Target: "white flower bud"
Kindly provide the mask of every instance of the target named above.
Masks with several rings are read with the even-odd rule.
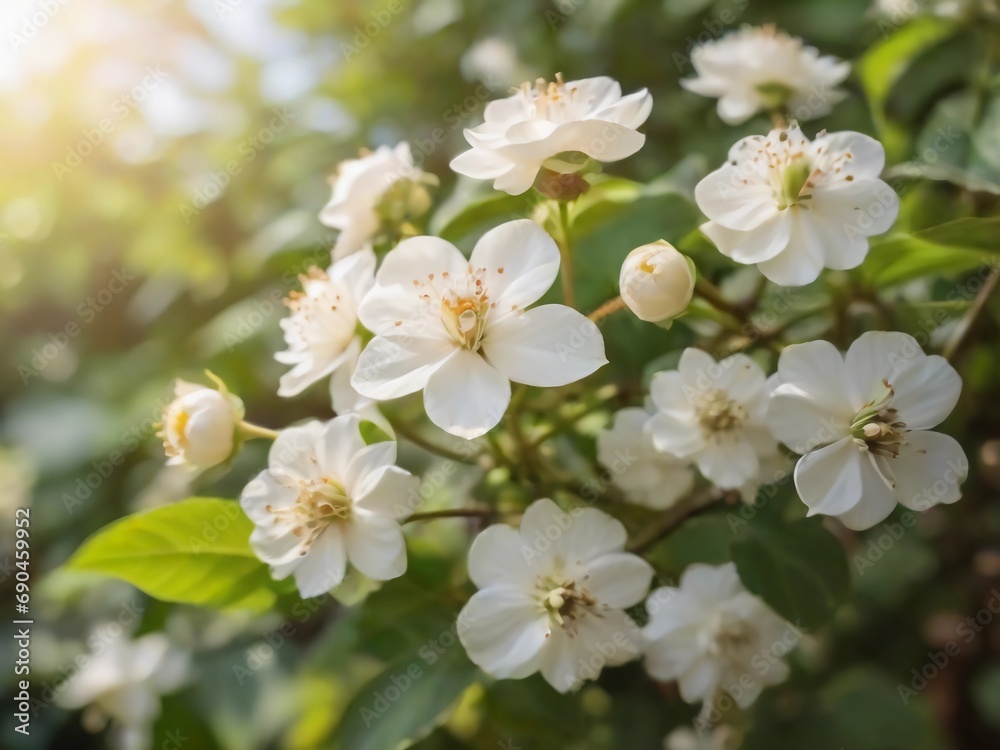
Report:
[[[695,270],[692,262],[667,242],[662,240],[636,248],[628,255],[622,266],[619,283],[621,297],[630,310],[640,319],[650,322],[660,322],[677,316],[685,310],[692,299],[695,282]]]
[[[165,452],[169,458],[168,465],[182,464],[201,469],[209,468],[226,460],[233,453],[235,432],[244,415],[244,408],[241,400],[227,391],[220,381],[220,390],[191,383],[178,379],[175,385],[175,399],[164,409],[161,430],[156,434],[163,439]]]

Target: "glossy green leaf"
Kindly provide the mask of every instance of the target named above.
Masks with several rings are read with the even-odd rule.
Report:
[[[407,747],[425,736],[446,719],[449,711],[461,695],[477,678],[478,670],[468,659],[461,645],[454,639],[443,653],[436,649],[422,649],[415,653],[407,653],[389,664],[382,672],[363,686],[347,708],[330,746],[339,750],[384,750]]]
[[[266,565],[256,558],[248,543],[253,526],[236,501],[208,498],[192,498],[174,504],[124,517],[100,530],[88,539],[65,565],[70,569],[98,572],[125,580],[155,598],[165,601],[231,609],[267,610],[275,602],[276,593]]]
[[[779,614],[800,627],[813,628],[823,625],[849,593],[849,574],[844,550],[838,540],[815,519],[807,519],[780,526],[770,526],[763,523],[749,523],[731,547],[732,557],[737,566],[740,577],[747,589],[759,596]]]

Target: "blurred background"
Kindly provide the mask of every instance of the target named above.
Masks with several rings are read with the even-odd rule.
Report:
[[[905,194],[902,225],[914,230],[956,217],[995,215],[1000,187],[1000,100],[993,72],[999,33],[989,3],[895,2],[876,10],[863,0],[145,0],[5,0],[0,15],[0,548],[2,601],[12,601],[13,509],[31,505],[35,685],[51,682],[80,651],[92,626],[132,611],[138,632],[166,629],[198,653],[199,679],[166,701],[155,745],[163,748],[177,730],[190,748],[326,747],[346,703],[379,666],[444,629],[460,604],[444,603],[435,621],[385,607],[348,619],[335,602],[298,616],[294,634],[268,654],[266,634],[282,621],[238,613],[213,613],[155,603],[122,583],[51,574],[91,532],[127,513],[197,494],[234,497],[263,461],[264,446],[252,445],[225,475],[166,471],[154,424],[177,376],[198,380],[208,367],[245,399],[253,421],[274,427],[330,412],[329,393],[320,386],[293,400],[278,400],[281,301],[310,264],[326,265],[333,234],[316,220],[337,163],[367,148],[409,139],[418,166],[439,176],[438,203],[489,194],[489,185],[457,185],[447,162],[465,148],[461,130],[479,123],[484,104],[529,78],[610,75],[628,92],[648,86],[655,100],[643,152],[607,171],[648,182],[682,166],[697,177],[719,162],[736,138],[768,127],[762,117],[734,129],[719,122],[712,102],[681,90],[691,47],[741,25],[770,22],[855,65],[847,99],[813,129],[857,129],[882,137]],[[994,614],[965,643],[960,624],[1000,595],[1000,449],[995,306],[962,357],[967,388],[977,395],[955,418],[974,467],[964,500],[921,517],[919,531],[894,541],[869,571],[855,557],[873,560],[883,528],[846,539],[856,594],[787,686],[769,692],[757,708],[757,727],[747,746],[777,748],[984,748],[1000,746],[1000,630]],[[664,733],[693,714],[671,694],[662,696],[635,664],[575,696],[558,697],[537,679],[471,688],[443,728],[429,727],[421,748],[659,747]],[[579,262],[594,305],[614,291],[619,263],[631,247],[661,237],[676,242],[697,226],[698,210],[681,196],[635,204],[620,228],[591,240],[608,248],[605,258]],[[13,735],[9,710],[0,719],[4,748],[104,748],[105,738],[82,730],[79,715],[46,705],[33,720],[30,738]],[[463,579],[461,566],[443,562],[461,551],[468,535],[458,525],[441,533],[413,567],[408,601],[420,602],[435,578]],[[900,691],[944,644],[957,639],[962,646],[923,691],[908,700]],[[618,359],[616,378],[639,381],[643,367],[668,346],[662,336]],[[943,127],[957,145],[930,163],[919,156]],[[15,692],[8,648],[0,656],[5,695]],[[925,299],[936,292],[918,284],[899,297]],[[462,494],[458,481],[441,492]]]

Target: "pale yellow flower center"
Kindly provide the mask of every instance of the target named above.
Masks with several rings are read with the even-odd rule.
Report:
[[[575,582],[571,580],[559,582],[550,578],[544,580],[539,587],[542,594],[541,603],[548,612],[552,620],[562,628],[573,623],[585,614],[588,609],[596,604],[596,600],[585,591],[577,589]]]
[[[707,391],[699,395],[695,403],[695,410],[702,428],[709,433],[723,433],[738,429],[746,420],[748,415],[745,408],[740,404],[730,399],[724,390],[716,388]]]
[[[334,478],[327,477],[303,483],[293,505],[288,508],[275,508],[268,503],[266,510],[274,516],[274,523],[291,521],[295,524],[291,533],[303,538],[303,545],[299,555],[305,555],[310,547],[320,535],[331,523],[346,520],[351,516],[352,502],[342,484]]]

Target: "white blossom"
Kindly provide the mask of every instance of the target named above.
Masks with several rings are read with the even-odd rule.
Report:
[[[929,430],[949,416],[961,393],[961,377],[942,356],[926,356],[913,336],[895,332],[867,332],[857,339],[843,357],[829,341],[815,341],[784,348],[778,364],[779,384],[772,397],[767,416],[775,435],[791,449],[802,455],[794,470],[795,487],[810,513],[837,516],[849,529],[867,529],[884,520],[898,503],[917,512],[941,503],[953,503],[961,497],[960,486],[968,474],[968,461],[959,443],[949,436]]]
[[[899,200],[893,189],[879,178],[886,157],[880,142],[857,132],[822,133],[810,142],[795,124],[786,129],[774,129],[766,136],[752,136],[740,140],[730,150],[727,162],[696,185],[695,197],[699,207],[710,220],[700,228],[723,254],[742,264],[755,264],[768,279],[785,286],[800,286],[814,281],[823,268],[846,270],[860,265],[869,251],[868,237],[888,231],[898,214]]]
[[[685,311],[693,295],[695,283],[695,270],[691,261],[663,240],[636,248],[630,252],[622,265],[619,282],[621,298],[632,312],[643,321],[660,322],[677,316]]]
[[[458,635],[472,661],[489,674],[502,679],[521,679],[538,671],[559,693],[577,689],[585,679],[596,679],[604,666],[620,665],[639,656],[640,634],[638,627],[623,610],[641,601],[648,590],[654,570],[638,556],[623,552],[627,533],[620,522],[593,508],[576,508],[567,513],[546,498],[534,502],[525,512],[519,530],[502,524],[489,527],[476,538],[469,553],[469,575],[479,589],[459,614]]]
[[[646,670],[657,680],[676,680],[683,700],[689,703],[702,702],[709,706],[725,690],[741,708],[746,708],[756,700],[763,688],[782,682],[788,675],[787,665],[780,659],[801,640],[801,633],[777,615],[761,600],[747,591],[740,580],[734,563],[718,566],[698,564],[689,566],[682,574],[679,587],[663,587],[652,592],[647,602],[650,620],[643,630]]]
[[[198,469],[206,469],[227,460],[233,451],[235,432],[245,413],[242,401],[227,391],[221,381],[217,383],[219,390],[177,379],[175,383],[175,398],[164,408],[161,420],[161,428],[157,434],[163,441],[165,453],[169,458],[167,465],[184,465]]]
[[[655,448],[650,433],[645,429],[651,415],[646,409],[632,407],[619,410],[614,416],[611,426],[599,432],[596,440],[598,461],[610,472],[615,484],[622,489],[630,502],[647,507],[660,510],[670,507],[690,492],[694,484],[695,475],[689,464]]]
[[[803,121],[816,118],[828,113],[833,105],[843,99],[844,92],[836,88],[850,73],[850,64],[829,56],[820,56],[816,48],[804,45],[800,38],[791,37],[771,26],[757,27],[746,26],[719,39],[698,46],[691,52],[691,61],[697,77],[681,80],[681,86],[694,93],[719,100],[717,108],[719,117],[729,125],[740,124],[759,112],[767,110],[782,110]]]
[[[611,78],[599,77],[566,82],[558,74],[554,83],[539,78],[534,85],[526,82],[511,96],[491,102],[485,108],[485,122],[477,127],[463,131],[472,148],[451,161],[453,171],[473,178],[494,180],[494,188],[515,195],[523,193],[531,187],[540,169],[546,165],[559,173],[568,173],[583,166],[585,159],[573,157],[578,154],[604,162],[614,162],[635,154],[644,145],[645,137],[636,130],[648,118],[652,105],[651,97],[645,88],[623,98],[620,85]]]
[[[320,220],[324,225],[340,230],[333,249],[333,258],[337,260],[361,250],[375,239],[382,224],[381,211],[392,207],[381,206],[387,194],[403,180],[407,183],[402,199],[404,212],[409,207],[406,203],[414,197],[420,205],[415,207],[415,214],[426,210],[426,194],[418,185],[432,178],[415,166],[409,144],[402,141],[394,147],[383,146],[356,159],[346,160],[339,164],[337,174],[333,181],[332,197],[320,212]],[[409,192],[409,185],[419,187],[414,195]]]
[[[292,315],[280,320],[288,350],[274,354],[276,360],[294,367],[281,377],[278,395],[285,397],[295,396],[311,385],[350,363],[353,355],[355,362],[360,350],[360,340],[357,335],[358,321],[357,309],[362,297],[373,287],[376,261],[374,251],[368,247],[333,263],[326,273],[315,267],[306,275],[301,276],[302,292],[292,293],[286,301]]]
[[[360,320],[376,336],[362,352],[351,383],[360,394],[382,401],[423,390],[425,407],[430,420],[453,435],[470,439],[486,433],[500,421],[510,400],[510,381],[544,387],[562,386],[588,376],[605,363],[603,339],[595,324],[568,306],[552,304],[526,309],[547,291],[557,276],[560,261],[558,249],[551,237],[531,220],[516,220],[497,227],[481,237],[468,260],[450,243],[430,236],[407,239],[388,254],[376,276],[376,285],[359,306]]]
[[[85,709],[82,721],[89,732],[100,732],[110,721],[113,725],[112,738],[117,750],[149,750],[153,747],[152,726],[161,712],[160,696],[182,687],[189,677],[189,654],[173,645],[164,633],[151,633],[132,641],[125,633],[110,639],[106,634],[110,628],[104,626],[91,639],[101,647],[82,659],[79,671],[69,678],[56,693],[56,699],[60,706],[69,710]]]
[[[359,432],[360,417],[346,414],[324,423],[316,421],[281,431],[271,447],[267,468],[248,484],[241,495],[241,506],[256,526],[249,540],[257,556],[271,567],[272,576],[277,580],[293,575],[302,597],[318,596],[342,583],[349,561],[361,574],[376,580],[388,580],[404,574],[406,567],[406,548],[400,524],[419,482],[410,473],[395,466],[396,444],[390,440],[366,446]]]
[[[732,740],[733,734],[727,726],[717,726],[710,733],[701,728],[697,732],[690,728],[684,727],[674,730],[664,739],[664,750],[735,750],[736,746]]]
[[[694,348],[686,348],[681,356],[677,370],[655,373],[650,385],[650,396],[657,410],[647,427],[657,449],[695,463],[706,478],[723,489],[738,489],[760,476],[760,456],[773,452],[776,442],[765,422],[767,403],[766,377],[760,367],[746,355],[736,354],[717,362],[709,354]]]

